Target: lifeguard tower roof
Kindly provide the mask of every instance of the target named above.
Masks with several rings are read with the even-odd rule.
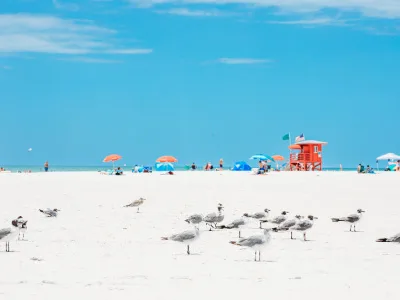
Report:
[[[305,140],[300,142],[294,143],[297,145],[306,145],[315,144],[326,145],[327,143],[327,142],[312,140]]]

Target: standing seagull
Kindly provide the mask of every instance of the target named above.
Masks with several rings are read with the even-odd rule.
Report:
[[[306,236],[306,232],[312,228],[314,223],[314,219],[318,219],[317,217],[310,215],[309,214],[308,219],[302,220],[300,220],[297,224],[290,228],[290,229],[294,231],[298,231],[303,232],[304,241],[307,241]]]
[[[284,222],[277,227],[272,229],[273,230],[276,232],[283,231],[290,231],[291,237],[292,240],[293,238],[293,231],[291,228],[297,224],[303,217],[299,215],[296,215],[295,218],[291,219],[288,220]]]
[[[237,241],[231,241],[230,243],[234,245],[242,246],[251,248],[256,251],[255,252],[255,259],[253,260],[257,261],[257,250],[259,254],[258,262],[259,261],[261,260],[261,250],[267,246],[270,242],[271,238],[270,231],[270,229],[264,229],[264,234],[262,235],[257,235],[251,236],[247,238],[243,238],[236,242]]]
[[[139,213],[139,207],[143,204],[146,199],[142,198],[138,198],[140,199],[136,200],[129,204],[124,206],[125,207],[137,207],[137,213]]]
[[[223,208],[222,204],[219,204],[217,208],[218,212],[218,214],[216,213],[211,213],[205,216],[203,220],[209,227],[210,225],[210,230],[211,232],[212,228],[216,228],[216,225],[224,220],[224,215],[222,215]]]
[[[375,241],[378,242],[393,242],[400,243],[400,233],[397,234],[389,238],[381,238]]]
[[[203,223],[203,216],[199,214],[194,214],[192,215],[191,215],[184,221],[188,223],[188,224],[197,225],[201,223],[202,221]]]
[[[58,213],[59,211],[61,211],[56,208],[52,210],[48,208],[44,210],[40,209],[38,210],[48,217],[57,217]]]
[[[5,242],[6,248],[6,252],[10,252],[10,248],[9,243],[10,241],[16,239],[19,233],[18,228],[18,224],[17,220],[13,220],[12,223],[12,227],[10,228],[1,229],[0,232],[0,242]]]
[[[27,222],[29,221],[25,221],[22,216],[19,216],[17,219],[18,228],[19,228],[18,240],[20,240],[20,236],[22,233],[22,239],[24,239],[25,232],[27,231]]]
[[[280,215],[270,220],[263,220],[260,222],[264,223],[266,222],[279,225],[287,220],[287,214],[290,212],[284,211]]]
[[[221,229],[238,229],[239,234],[239,238],[241,238],[241,233],[240,228],[246,224],[247,222],[248,221],[244,218],[239,218],[241,219],[237,219],[226,225],[222,225],[216,228]]]
[[[346,217],[338,218],[331,218],[332,222],[346,222],[350,223],[350,233],[352,230],[353,227],[353,231],[356,232],[356,224],[361,220],[362,216],[362,215],[365,211],[361,209],[358,209],[356,214],[352,214]]]
[[[200,233],[199,229],[195,227],[194,230],[190,230],[177,234],[175,234],[169,237],[163,237],[160,239],[165,240],[171,240],[173,241],[182,243],[187,245],[187,254],[190,255],[190,245],[198,239],[200,235]]]
[[[252,214],[245,213],[243,216],[255,219],[260,221],[260,229],[262,229],[262,221],[267,219],[269,215],[270,210],[268,209],[264,209],[264,212],[259,212]]]

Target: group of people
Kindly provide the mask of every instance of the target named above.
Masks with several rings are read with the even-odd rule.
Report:
[[[372,169],[368,164],[366,168],[360,163],[357,168],[357,172],[360,173],[374,173],[373,167]]]
[[[216,169],[214,170],[223,170],[223,168],[224,162],[222,158],[219,161],[219,168],[215,169],[213,165],[211,162],[209,162],[205,165],[203,169],[206,171],[210,171]],[[198,168],[194,161],[190,167],[190,171],[191,170],[193,171],[198,169]]]
[[[261,160],[259,162],[259,169],[257,174],[264,174],[270,171],[271,170],[271,166],[267,164],[267,161]]]

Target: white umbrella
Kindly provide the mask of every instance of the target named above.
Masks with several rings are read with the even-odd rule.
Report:
[[[400,160],[400,156],[393,153],[388,153],[386,154],[385,154],[375,159],[377,160]]]

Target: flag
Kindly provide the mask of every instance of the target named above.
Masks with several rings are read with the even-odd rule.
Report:
[[[296,143],[300,142],[305,140],[304,136],[302,133],[301,135],[296,137],[295,140]]]
[[[290,136],[289,132],[288,134],[285,134],[282,138],[282,140],[287,141],[285,140],[289,140]]]

